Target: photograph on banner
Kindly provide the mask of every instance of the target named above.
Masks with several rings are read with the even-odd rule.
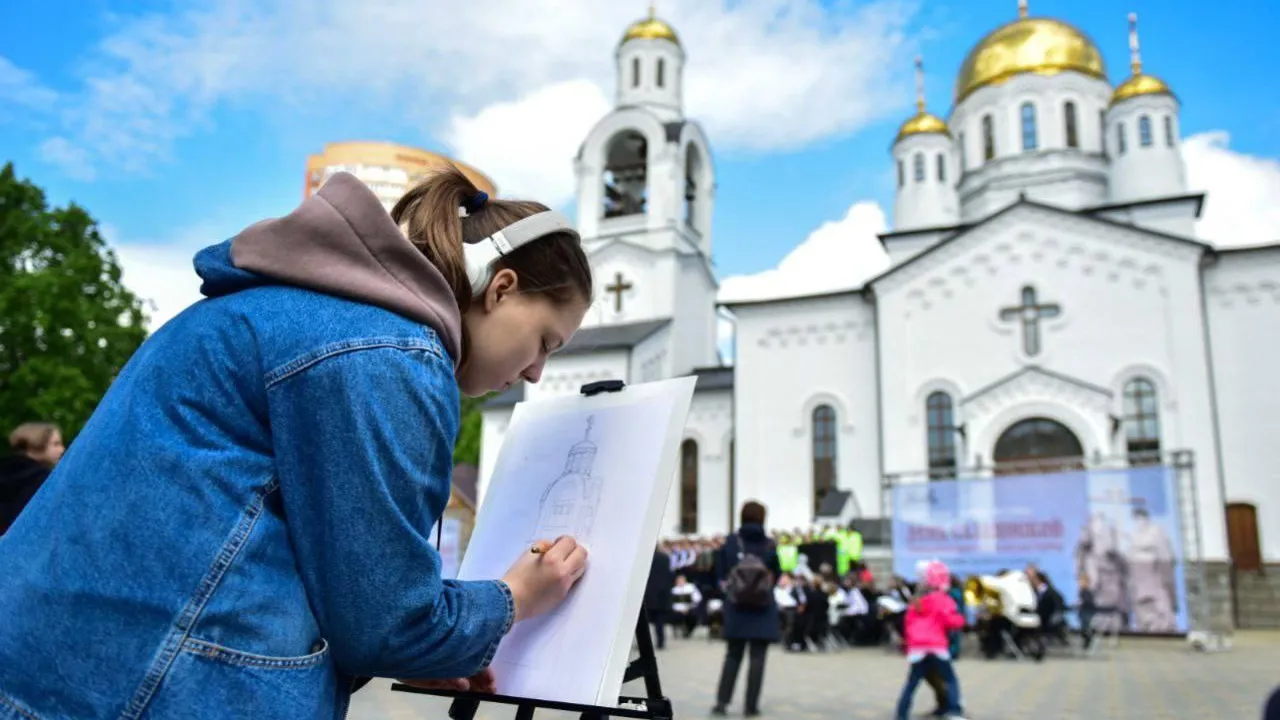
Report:
[[[892,537],[895,574],[914,579],[918,562],[941,558],[960,579],[1035,566],[1048,578],[1070,607],[1077,605],[1081,577],[1093,591],[1096,605],[1119,613],[1125,630],[1148,633],[1184,633],[1188,626],[1177,496],[1171,469],[1160,466],[1129,469],[1088,471],[900,484],[893,488]]]

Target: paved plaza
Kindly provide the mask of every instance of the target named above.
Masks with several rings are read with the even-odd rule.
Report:
[[[1122,639],[1119,646],[1086,658],[1058,651],[1043,663],[962,659],[957,665],[967,711],[974,720],[1050,720],[1084,718],[1253,720],[1260,717],[1263,699],[1280,681],[1280,634],[1241,633],[1230,651],[1210,654],[1191,652],[1179,641]],[[878,649],[859,649],[820,654],[792,654],[770,650],[762,709],[766,717],[779,720],[867,718],[889,719],[905,674],[905,660]],[[665,692],[674,700],[677,719],[708,717],[723,650],[723,645],[698,638],[671,643],[660,655]],[[353,698],[352,720],[406,720],[447,718],[448,701],[391,691],[387,682],[372,684]],[[477,720],[507,720],[514,717],[514,709],[493,705],[483,708]],[[916,696],[915,714],[919,716],[933,708],[931,693],[923,686]],[[740,716],[745,663],[730,716]],[[536,720],[568,720],[576,715],[538,712]],[[627,686],[630,694],[642,692]]]

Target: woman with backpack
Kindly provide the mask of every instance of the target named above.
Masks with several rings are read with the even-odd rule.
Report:
[[[739,531],[725,540],[716,563],[716,576],[725,594],[723,636],[728,643],[712,715],[725,716],[731,700],[744,653],[749,655],[744,715],[748,717],[760,716],[759,701],[763,683],[766,652],[769,644],[779,641],[781,630],[780,614],[773,595],[773,587],[781,573],[776,547],[766,534],[764,526],[766,511],[764,505],[750,500],[741,507]]]

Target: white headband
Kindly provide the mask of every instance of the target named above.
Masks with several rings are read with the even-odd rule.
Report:
[[[567,233],[580,243],[580,236],[567,217],[556,211],[544,211],[520,220],[475,243],[464,243],[464,254],[467,272],[474,296],[479,295],[486,289],[493,275],[493,265],[499,258],[532,241],[557,233]]]

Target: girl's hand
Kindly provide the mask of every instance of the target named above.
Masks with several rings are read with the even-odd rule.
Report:
[[[487,668],[469,678],[437,679],[404,679],[400,680],[403,684],[426,689],[466,691],[489,694],[496,692],[496,680],[492,669]]]

